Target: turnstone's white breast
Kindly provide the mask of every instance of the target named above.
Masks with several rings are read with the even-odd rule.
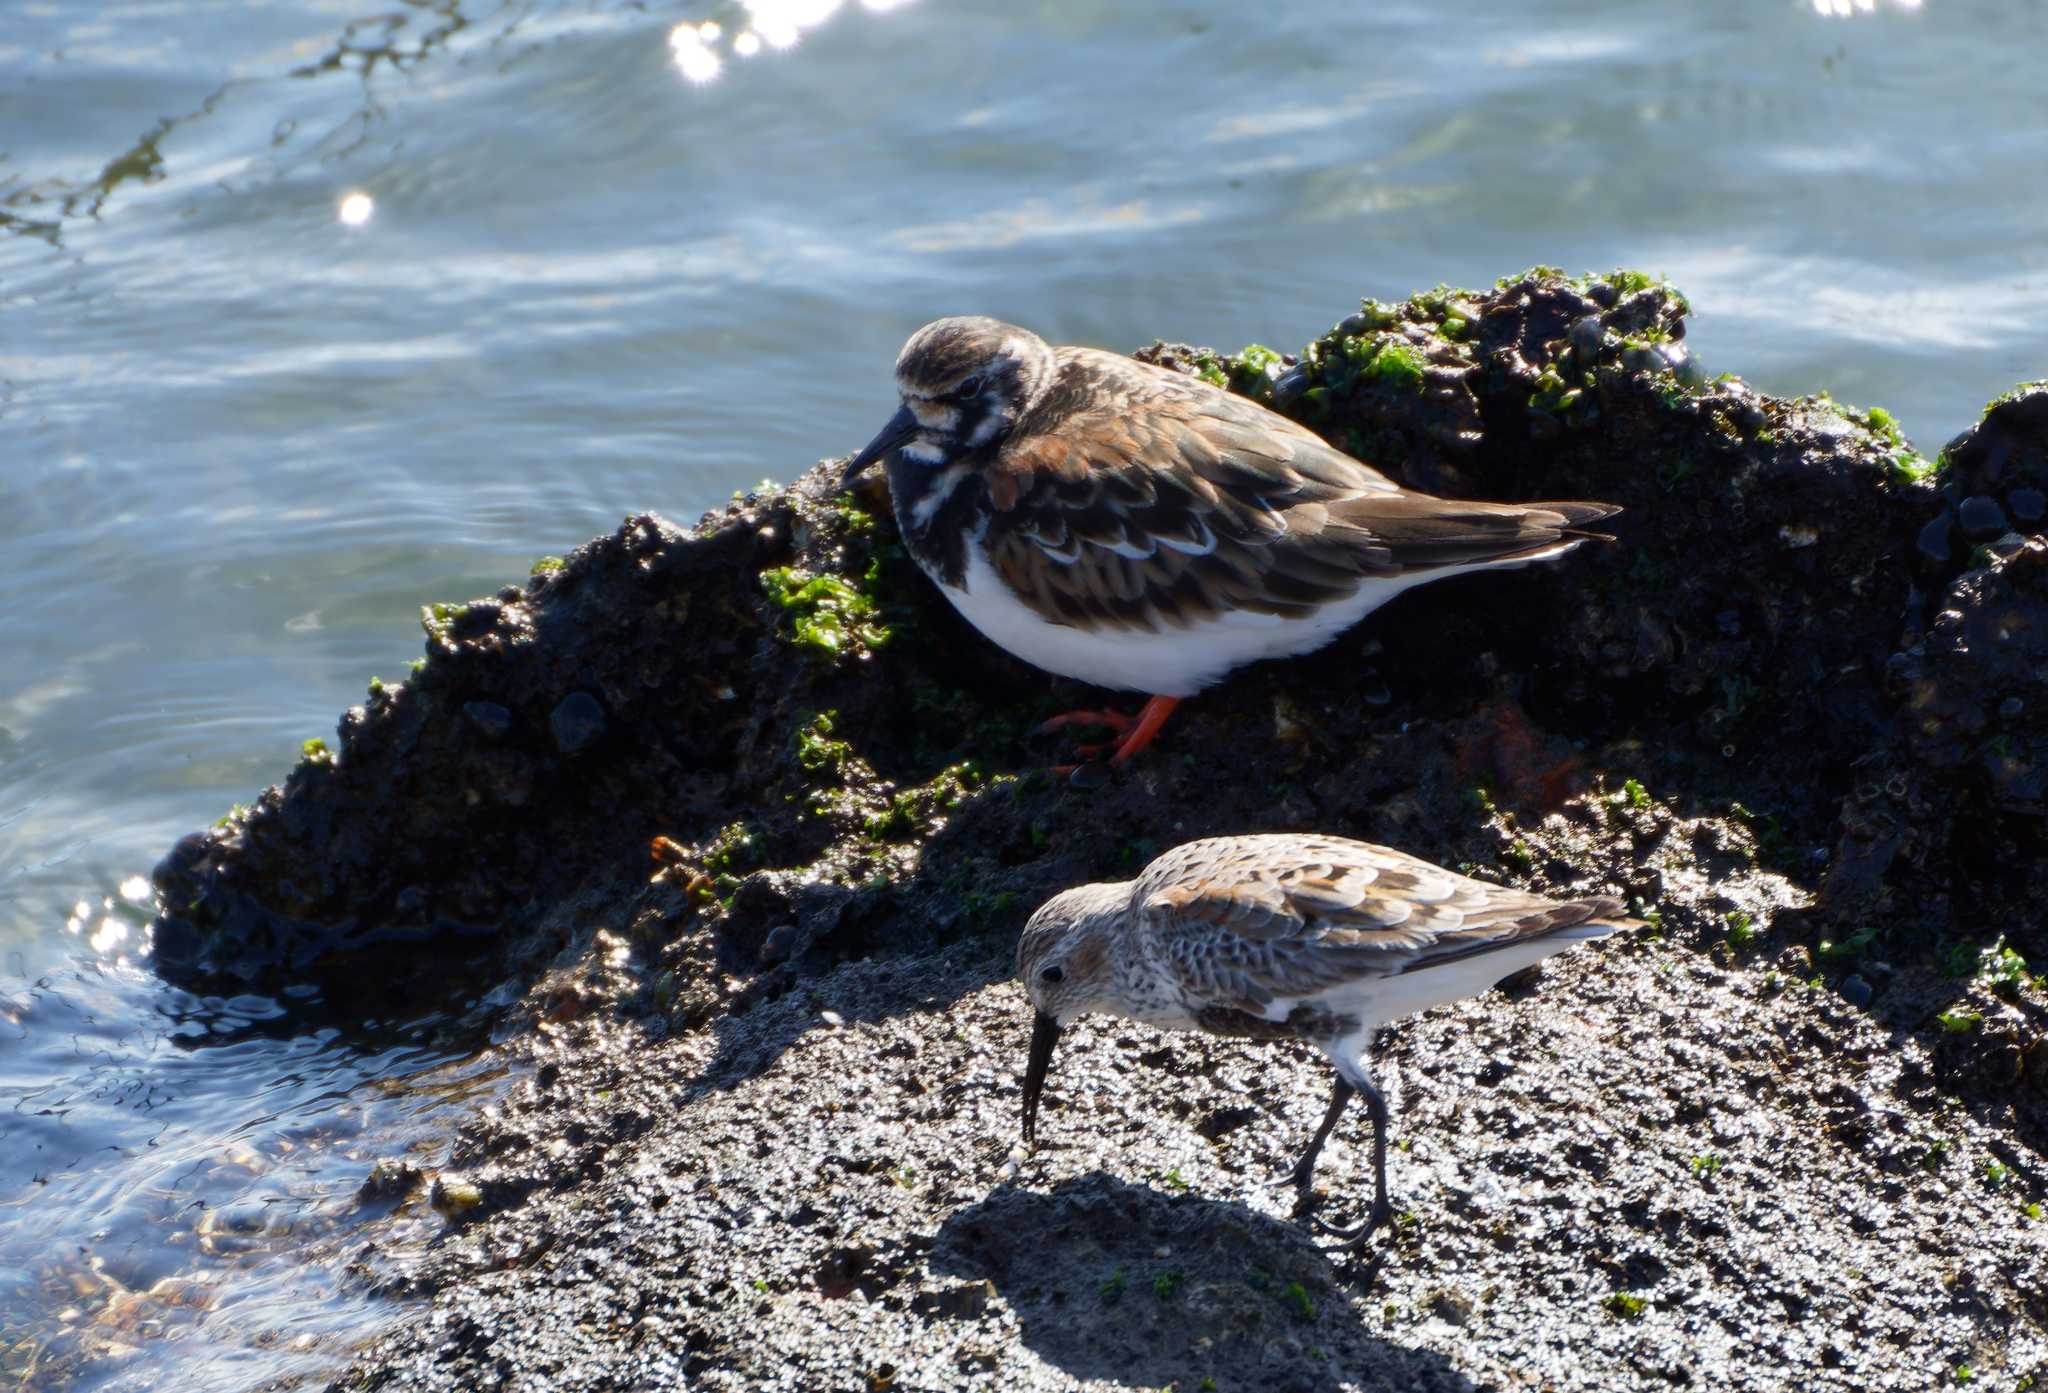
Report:
[[[1333,1096],[1323,1121],[1289,1176],[1304,1204],[1321,1148],[1353,1093],[1364,1096],[1374,1128],[1375,1201],[1365,1222],[1349,1231],[1315,1223],[1345,1246],[1357,1245],[1391,1214],[1386,1185],[1387,1107],[1368,1070],[1369,1051],[1378,1027],[1394,1019],[1481,992],[1508,975],[1581,942],[1637,925],[1611,896],[1561,901],[1470,879],[1386,847],[1312,833],[1212,838],[1188,843],[1157,856],[1134,881],[1084,885],[1059,894],[1035,911],[1019,942],[1018,971],[1037,1015],[1024,1085],[1024,1136],[1031,1141],[1039,1099],[1059,1032],[1072,1017],[1092,1011],[1219,1035],[1311,1041],[1337,1068]]]
[[[846,467],[845,478],[885,461],[894,510],[910,553],[969,621],[1000,645],[1046,671],[1152,696],[1140,718],[1074,712],[1069,716],[1125,728],[1111,763],[1127,760],[1150,740],[1175,704],[1248,662],[1311,652],[1408,587],[1468,571],[1519,566],[1561,555],[1594,535],[1583,529],[1619,510],[1590,502],[1499,503],[1443,499],[1408,490],[1287,419],[1202,381],[1095,349],[1050,346],[1031,332],[984,317],[935,320],[910,338],[895,366],[902,409]]]

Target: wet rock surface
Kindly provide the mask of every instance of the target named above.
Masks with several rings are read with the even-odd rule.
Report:
[[[1412,591],[1321,653],[1241,673],[1188,703],[1153,751],[1104,787],[1081,791],[1038,772],[1060,753],[1027,732],[1050,711],[1101,703],[1100,695],[1025,668],[969,629],[907,562],[875,487],[836,496],[829,467],[742,499],[686,532],[651,515],[633,519],[522,585],[466,606],[430,606],[427,661],[347,714],[326,750],[157,868],[159,961],[169,976],[263,987],[317,982],[331,1010],[409,988],[463,1001],[535,1073],[514,1106],[470,1121],[452,1144],[445,1242],[420,1260],[360,1256],[372,1290],[425,1299],[345,1386],[506,1386],[542,1369],[561,1387],[1928,1387],[1963,1367],[2010,1381],[2044,1370],[2043,541],[2021,529],[2040,484],[2041,387],[1998,402],[1938,463],[1916,454],[1883,412],[1707,380],[1683,345],[1685,304],[1670,288],[1621,272],[1369,302],[1298,356],[1156,345],[1140,354],[1286,410],[1411,484],[1463,496],[1603,498],[1625,505],[1612,543],[1506,576],[1468,576]],[[1319,829],[1385,842],[1468,872],[1552,892],[1626,895],[1654,928],[1574,955],[1498,995],[1398,1028],[1397,1203],[1414,1217],[1362,1264],[1332,1262],[1257,1188],[1287,1162],[1319,1114],[1327,1080],[1318,1063],[1285,1051],[1100,1025],[1067,1052],[1034,1157],[1007,1163],[1027,1014],[1001,984],[1018,927],[1054,891],[1082,880],[1122,878],[1165,847],[1198,835]],[[1361,1191],[1362,1128],[1324,1177],[1340,1215]]]
[[[1037,1152],[1015,1165],[1020,1073],[1030,1014],[1001,957],[975,945],[839,967],[770,1004],[665,1038],[584,1023],[534,1042],[559,1067],[462,1132],[454,1162],[528,1199],[456,1229],[421,1267],[395,1272],[367,1252],[356,1268],[366,1284],[424,1299],[424,1312],[370,1352],[343,1387],[615,1389],[1028,1388],[1419,1389],[1644,1387],[1930,1389],[1963,1366],[2004,1387],[2048,1360],[2048,1250],[2024,1208],[2039,1157],[2011,1143],[2012,1105],[1959,1101],[1937,1085],[1932,1054],[1816,988],[1753,970],[1725,971],[1680,943],[1647,937],[1557,961],[1533,992],[1466,1003],[1398,1028],[1382,1055],[1395,1098],[1394,1232],[1357,1259],[1319,1253],[1271,1187],[1320,1115],[1329,1069],[1309,1050],[1172,1036],[1104,1020],[1077,1027],[1056,1061]],[[1320,1202],[1339,1221],[1361,1216],[1372,1180],[1364,1132],[1347,1129],[1325,1157]]]

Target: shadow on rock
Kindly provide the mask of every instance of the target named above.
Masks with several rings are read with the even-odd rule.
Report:
[[[1007,1186],[945,1221],[930,1257],[933,1271],[991,1284],[1017,1316],[1024,1345],[1077,1380],[1107,1379],[1133,1386],[1258,1388],[1280,1393],[1350,1386],[1393,1390],[1470,1390],[1472,1385],[1435,1352],[1388,1343],[1365,1330],[1339,1289],[1337,1272],[1300,1229],[1233,1203],[1164,1194],[1096,1171],[1041,1193]]]

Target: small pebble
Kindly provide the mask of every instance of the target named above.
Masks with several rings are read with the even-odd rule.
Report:
[[[1666,365],[1678,378],[1681,383],[1690,386],[1698,386],[1703,380],[1703,372],[1696,359],[1685,345],[1675,342],[1668,342],[1660,346],[1659,351]]]
[[[1916,549],[1923,558],[1938,563],[1944,563],[1950,560],[1953,554],[1950,538],[1952,519],[1945,510],[1941,515],[1933,519],[1922,528],[1916,543]]]
[[[2007,503],[2015,517],[2024,523],[2037,523],[2048,510],[2048,495],[2041,490],[2029,487],[2013,489],[2007,496]]]
[[[509,710],[501,704],[485,700],[474,700],[465,703],[462,709],[466,718],[480,733],[493,740],[501,738],[511,730],[513,719]]]
[[[1997,500],[1989,495],[1980,494],[1967,497],[1958,508],[1958,520],[1966,535],[1973,540],[1980,540],[2001,535],[2010,529],[2010,524]]]
[[[1852,973],[1842,979],[1837,990],[1843,999],[1852,1005],[1860,1008],[1869,1006],[1874,996],[1874,991],[1870,983],[1860,975]]]
[[[555,708],[549,717],[550,729],[556,746],[563,754],[574,755],[589,747],[604,734],[607,723],[606,713],[601,703],[588,692],[577,691],[564,698]]]
[[[772,966],[786,960],[795,948],[800,935],[798,924],[786,922],[772,929],[765,938],[758,956],[762,966]]]

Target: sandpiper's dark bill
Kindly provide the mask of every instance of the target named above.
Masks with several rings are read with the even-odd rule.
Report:
[[[1066,713],[1046,723],[1100,725],[1118,733],[1109,764],[1127,761],[1154,738],[1177,704],[1248,662],[1314,651],[1408,587],[1473,570],[1514,567],[1552,559],[1601,534],[1586,529],[1620,510],[1602,502],[1506,503],[1444,499],[1408,490],[1288,419],[1199,379],[1095,349],[1051,346],[1029,331],[988,318],[955,317],[929,323],[910,338],[895,365],[901,409],[844,470],[845,480],[881,461],[907,549],[964,616],[998,645],[1046,671],[1150,697],[1139,716],[1099,710]]]
[[[1061,893],[1036,910],[1019,943],[1018,970],[1037,1015],[1024,1087],[1024,1136],[1028,1141],[1062,1019],[1097,1010],[1164,1027],[1251,1038],[1307,1040],[1321,1049],[1337,1069],[1330,1105],[1289,1178],[1305,1206],[1319,1153],[1354,1093],[1364,1098],[1373,1125],[1375,1196],[1367,1219],[1349,1230],[1311,1220],[1342,1247],[1357,1246],[1391,1216],[1386,1179],[1387,1110],[1369,1069],[1369,1049],[1381,1024],[1483,991],[1504,977],[1584,941],[1639,923],[1626,917],[1619,899],[1601,896],[1562,901],[1467,878],[1386,847],[1314,833],[1221,837],[1188,843],[1159,855],[1134,881],[1083,885]]]
[[[1023,1089],[1023,1112],[1022,1135],[1027,1145],[1035,1139],[1035,1119],[1042,1090],[1056,1044],[1062,1028],[1056,1017],[1040,1012],[1035,1015],[1034,1025]]]

